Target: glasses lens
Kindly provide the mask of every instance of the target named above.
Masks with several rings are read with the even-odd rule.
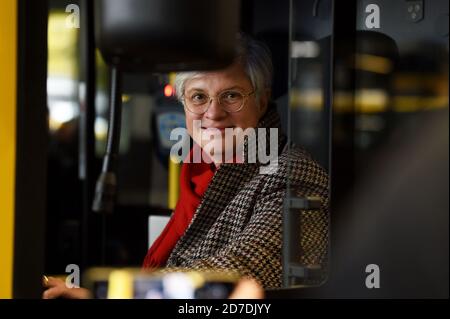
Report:
[[[207,95],[203,93],[197,92],[185,97],[187,98],[184,100],[186,101],[186,105],[190,111],[194,113],[201,114],[205,112],[208,106],[208,103],[209,99]]]
[[[219,101],[222,107],[228,111],[230,112],[234,112],[238,110],[239,110],[243,103],[244,98],[243,94],[237,91],[227,91],[222,93],[219,97]]]

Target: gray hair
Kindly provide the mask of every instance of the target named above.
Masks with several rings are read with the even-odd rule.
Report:
[[[242,33],[238,34],[235,62],[239,62],[244,68],[245,73],[247,74],[255,91],[256,100],[259,102],[261,95],[266,89],[270,89],[272,82],[273,68],[270,51],[265,44],[250,37]],[[183,97],[185,89],[185,82],[201,72],[181,72],[176,74],[175,83],[175,90],[178,101],[183,102]]]

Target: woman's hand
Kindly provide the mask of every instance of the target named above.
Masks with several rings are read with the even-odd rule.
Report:
[[[45,299],[66,298],[69,299],[87,299],[92,298],[91,292],[87,289],[83,288],[71,288],[67,287],[66,282],[58,278],[44,276],[43,283],[43,287],[47,288],[43,293],[42,298]]]

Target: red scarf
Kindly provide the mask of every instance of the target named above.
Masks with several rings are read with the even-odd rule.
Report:
[[[155,241],[148,251],[143,263],[143,268],[157,268],[165,266],[169,256],[176,244],[187,228],[214,174],[215,168],[213,163],[209,164],[202,162],[200,163],[183,163],[181,168],[180,181],[180,195],[174,212],[171,218],[161,234]],[[192,159],[193,149],[188,156]]]

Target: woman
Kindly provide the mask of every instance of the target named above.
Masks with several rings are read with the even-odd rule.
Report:
[[[213,140],[214,153],[211,157],[214,163],[213,167],[204,163],[184,163],[182,168],[181,185],[181,199],[169,224],[147,255],[143,267],[180,267],[198,269],[214,269],[238,271],[242,275],[254,278],[267,288],[281,287],[281,248],[282,208],[288,177],[292,189],[299,196],[319,196],[322,200],[322,212],[305,217],[303,222],[317,225],[315,234],[309,230],[307,235],[312,236],[302,243],[305,254],[303,262],[310,264],[322,263],[326,246],[327,196],[327,173],[300,148],[286,148],[286,138],[281,132],[280,123],[274,104],[269,104],[272,72],[271,60],[267,49],[259,42],[241,37],[237,58],[233,64],[224,70],[210,72],[178,74],[176,81],[176,93],[185,110],[187,130],[196,143],[204,149],[211,141],[203,136],[213,129],[220,129],[219,137]],[[263,128],[267,130],[266,141],[270,143],[268,135],[275,134],[268,128],[276,128],[274,141],[278,140],[278,167],[268,174],[261,174],[261,161],[252,163],[247,159],[252,148],[244,144],[244,163],[232,163],[239,154],[234,143],[235,152],[228,152],[233,158],[226,157],[225,128]],[[193,125],[194,121],[200,121],[201,125]]]
[[[264,45],[241,35],[236,59],[232,65],[220,71],[184,73],[176,75],[176,93],[185,110],[187,131],[202,151],[201,161],[194,161],[196,145],[182,167],[180,198],[169,224],[147,253],[143,267],[150,269],[164,267],[168,269],[186,268],[203,270],[210,269],[239,272],[243,276],[253,278],[265,288],[281,287],[282,281],[281,251],[282,243],[282,210],[288,182],[292,191],[299,197],[313,196],[320,197],[322,204],[321,211],[305,213],[302,221],[304,238],[300,244],[303,252],[302,263],[318,265],[323,261],[327,244],[327,226],[328,184],[326,172],[303,150],[297,147],[288,147],[280,126],[280,122],[274,104],[269,103],[272,73],[270,54]],[[231,143],[225,143],[227,131],[225,127],[242,132],[254,130],[255,135],[246,139],[233,138]],[[268,168],[261,159],[261,150],[277,150]]]

